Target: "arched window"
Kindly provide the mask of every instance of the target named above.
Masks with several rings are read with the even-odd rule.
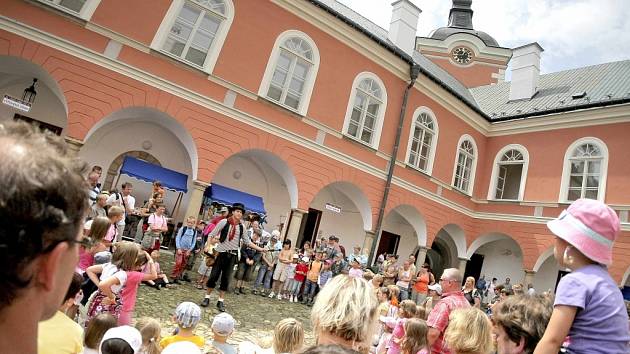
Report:
[[[561,201],[571,202],[580,198],[586,198],[602,200],[604,199],[608,154],[607,147],[601,140],[594,138],[584,138],[575,142],[570,146],[565,155],[562,184],[561,189]]]
[[[182,60],[207,72],[212,72],[222,46],[234,16],[234,8],[231,0],[174,0],[171,5],[151,45],[155,49]]]
[[[458,147],[458,152],[455,164],[455,171],[453,181],[453,186],[457,189],[467,194],[471,194],[474,181],[476,165],[476,146],[473,139],[468,135],[464,135],[460,140]]]
[[[387,96],[382,82],[375,74],[365,72],[358,75],[354,81],[350,98],[348,105],[344,127],[344,133],[352,138],[357,140],[374,148],[377,148],[380,140],[380,132],[382,127],[386,105]]]
[[[264,75],[259,94],[264,97],[300,114],[306,115],[307,109],[319,64],[319,56],[317,48],[312,40],[304,33],[297,31],[286,31],[278,37]]]
[[[522,200],[523,198],[528,166],[528,151],[521,145],[512,144],[507,146],[500,150],[495,159],[493,168],[491,181],[493,181],[490,188],[488,199],[507,200]]]
[[[433,114],[427,107],[420,107],[413,113],[415,118],[411,126],[409,142],[408,143],[407,163],[412,166],[429,174],[431,173],[437,140],[438,126]]]

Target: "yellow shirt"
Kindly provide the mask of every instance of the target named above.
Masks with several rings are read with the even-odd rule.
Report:
[[[58,311],[53,317],[45,321],[39,322],[38,329],[38,354],[72,354],[83,352],[83,328],[67,316],[62,311]]]
[[[162,349],[166,348],[170,344],[182,341],[189,341],[201,348],[203,348],[205,344],[205,341],[203,337],[197,335],[184,337],[179,335],[175,335],[171,336],[168,336],[161,339],[160,344],[160,345]]]

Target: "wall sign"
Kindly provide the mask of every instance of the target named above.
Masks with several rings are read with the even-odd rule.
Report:
[[[342,210],[341,207],[333,205],[334,204],[326,203],[325,206],[326,209],[337,213],[341,213]]]
[[[4,104],[11,107],[25,112],[29,112],[31,108],[31,104],[27,102],[25,102],[19,99],[12,97],[8,95],[4,95],[2,102]]]

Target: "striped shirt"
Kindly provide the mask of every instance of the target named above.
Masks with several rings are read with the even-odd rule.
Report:
[[[228,225],[228,219],[221,219],[217,224],[208,237],[215,237],[220,235],[222,229],[227,226],[231,229],[228,229],[228,236],[225,241],[217,244],[216,247],[217,252],[236,251],[240,248],[239,242],[241,239],[244,245],[248,245],[252,242],[247,232],[245,232],[245,227],[242,228],[243,234],[239,236],[239,225]],[[231,241],[229,238],[230,233],[232,232],[231,228],[233,228],[236,227],[234,238]]]

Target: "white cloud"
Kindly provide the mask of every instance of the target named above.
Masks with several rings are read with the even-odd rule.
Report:
[[[495,38],[501,46],[512,48],[535,41],[545,49],[540,68],[543,73],[626,59],[630,59],[630,21],[626,20],[630,13],[627,0],[511,0],[507,1],[485,0],[473,0],[472,7],[474,11],[473,21],[475,29],[486,32]],[[419,22],[418,36],[427,36],[433,29],[447,25],[451,0],[412,0],[422,11]],[[339,0],[385,29],[389,27],[392,0]]]

